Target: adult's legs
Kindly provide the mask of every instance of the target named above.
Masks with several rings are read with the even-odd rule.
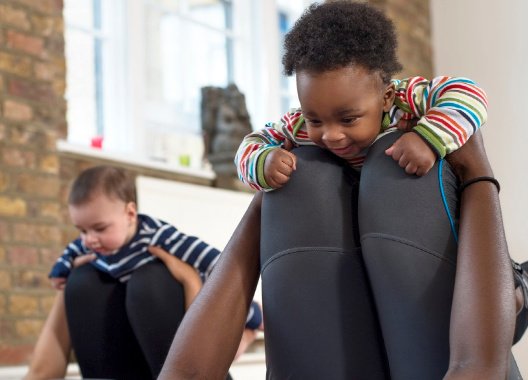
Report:
[[[263,301],[264,309],[268,378],[279,379],[387,379],[386,360],[376,315],[358,244],[354,233],[355,225],[352,211],[355,207],[354,187],[343,175],[343,166],[334,156],[316,147],[302,147],[294,151],[298,158],[297,169],[286,186],[280,190],[265,194],[262,205],[261,255]]]
[[[152,372],[152,377],[156,378],[162,367],[176,332],[183,318],[185,311],[185,303],[183,287],[170,273],[165,265],[160,261],[156,260],[141,267],[134,272],[128,282],[126,298],[126,308],[129,320],[136,337]]]
[[[133,379],[144,380],[152,377],[149,368],[127,318],[127,313],[125,305],[126,289],[127,285],[119,282],[94,268],[92,265],[86,264],[74,270],[69,277],[65,291],[65,298],[66,312],[72,343],[83,377],[92,378]]]
[[[384,154],[385,149],[393,143],[400,134],[392,133],[379,140],[371,149],[362,171],[359,205],[359,217],[363,255],[372,286],[387,352],[392,380],[441,379],[446,373],[449,363],[449,333],[456,264],[457,247],[442,200],[438,172],[438,164],[424,177],[409,176],[389,157]],[[444,164],[442,172],[444,190],[451,215],[455,218],[457,209],[456,178],[448,165]],[[510,378],[516,378],[517,371],[513,361]]]

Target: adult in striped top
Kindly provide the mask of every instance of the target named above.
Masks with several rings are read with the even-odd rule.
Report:
[[[137,213],[135,181],[124,170],[109,166],[96,166],[82,172],[73,182],[68,201],[71,220],[80,232],[80,237],[71,242],[51,270],[50,277],[55,288],[65,290],[65,303],[70,337],[84,377],[139,378],[157,377],[181,319],[211,272],[220,255],[220,251],[196,237],[186,235],[168,223],[146,215]],[[246,330],[258,330],[262,324],[262,313],[258,304],[252,301],[246,321]],[[246,349],[249,339],[255,339],[255,331],[245,335],[239,346]],[[79,260],[90,262],[72,270]],[[130,357],[140,357],[133,366]],[[131,329],[123,328],[130,325]]]
[[[429,171],[437,158],[442,158],[461,147],[477,129],[483,125],[487,118],[487,100],[485,92],[470,79],[441,76],[428,80],[422,77],[413,77],[401,80],[393,79],[387,84],[383,83],[379,73],[357,64],[329,71],[315,72],[304,70],[297,73],[297,84],[302,107],[292,110],[283,116],[279,122],[268,123],[265,127],[246,136],[239,147],[235,160],[240,179],[254,189],[268,191],[278,188],[285,184],[295,167],[295,155],[287,151],[291,145],[318,145],[344,159],[355,168],[360,169],[368,152],[368,147],[384,134],[397,130],[415,133],[403,135],[387,152],[410,174],[423,175]]]

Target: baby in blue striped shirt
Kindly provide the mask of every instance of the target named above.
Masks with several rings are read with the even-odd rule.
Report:
[[[68,356],[69,346],[73,345],[83,376],[94,377],[106,377],[112,374],[126,377],[127,368],[119,369],[119,362],[130,362],[133,348],[125,342],[130,337],[139,343],[140,351],[149,365],[153,379],[157,376],[182,318],[211,272],[220,255],[220,251],[204,242],[200,238],[186,235],[170,224],[137,211],[135,179],[122,169],[104,165],[90,168],[82,172],[73,182],[68,200],[69,212],[72,222],[81,234],[69,244],[53,266],[49,276],[54,287],[59,290],[66,289],[64,300],[60,299],[59,316],[51,314],[43,330],[36,347],[46,347],[36,351],[33,361],[51,365],[48,357]],[[241,354],[256,337],[256,331],[264,328],[260,304],[253,301],[249,307],[245,328],[237,355]],[[56,347],[53,336],[66,329],[64,313],[66,314],[71,341]],[[120,334],[121,326],[130,324],[132,329],[114,343],[109,342],[109,335]],[[113,372],[107,372],[109,366],[99,363],[109,357]],[[96,359],[97,351],[105,352],[100,360]],[[48,325],[59,331],[45,331]],[[136,296],[137,289],[141,289],[142,297]],[[61,373],[53,373],[53,377],[62,377]],[[108,326],[114,326],[107,332]]]

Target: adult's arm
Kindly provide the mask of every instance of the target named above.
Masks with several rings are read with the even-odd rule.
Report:
[[[164,365],[158,379],[218,379],[225,378],[238,347],[251,301],[258,281],[259,271],[260,223],[262,193],[257,193],[223,252],[210,277],[187,312],[176,334]]]
[[[65,376],[70,352],[70,338],[67,326],[64,301],[64,291],[58,291],[51,309],[35,346],[29,368],[28,372],[24,378],[26,380],[39,380],[55,378],[62,378]]]
[[[505,379],[509,366],[510,353],[513,337],[515,316],[514,293],[512,271],[505,237],[497,189],[491,182],[481,181],[468,186],[461,195],[461,202],[457,267],[450,331],[450,365],[444,380],[473,379]],[[462,182],[481,176],[494,176],[486,155],[481,133],[477,132],[461,149],[447,156],[447,160],[452,166]]]

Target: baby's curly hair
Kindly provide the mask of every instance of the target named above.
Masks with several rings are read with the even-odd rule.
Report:
[[[367,4],[348,1],[335,1],[321,4],[312,4],[296,22],[293,28],[286,36],[284,44],[285,53],[282,59],[285,74],[289,75],[304,70],[320,72],[341,68],[352,64],[362,66],[372,72],[379,72],[384,82],[388,83],[394,74],[402,68],[396,56],[397,39],[393,24],[382,12]]]

